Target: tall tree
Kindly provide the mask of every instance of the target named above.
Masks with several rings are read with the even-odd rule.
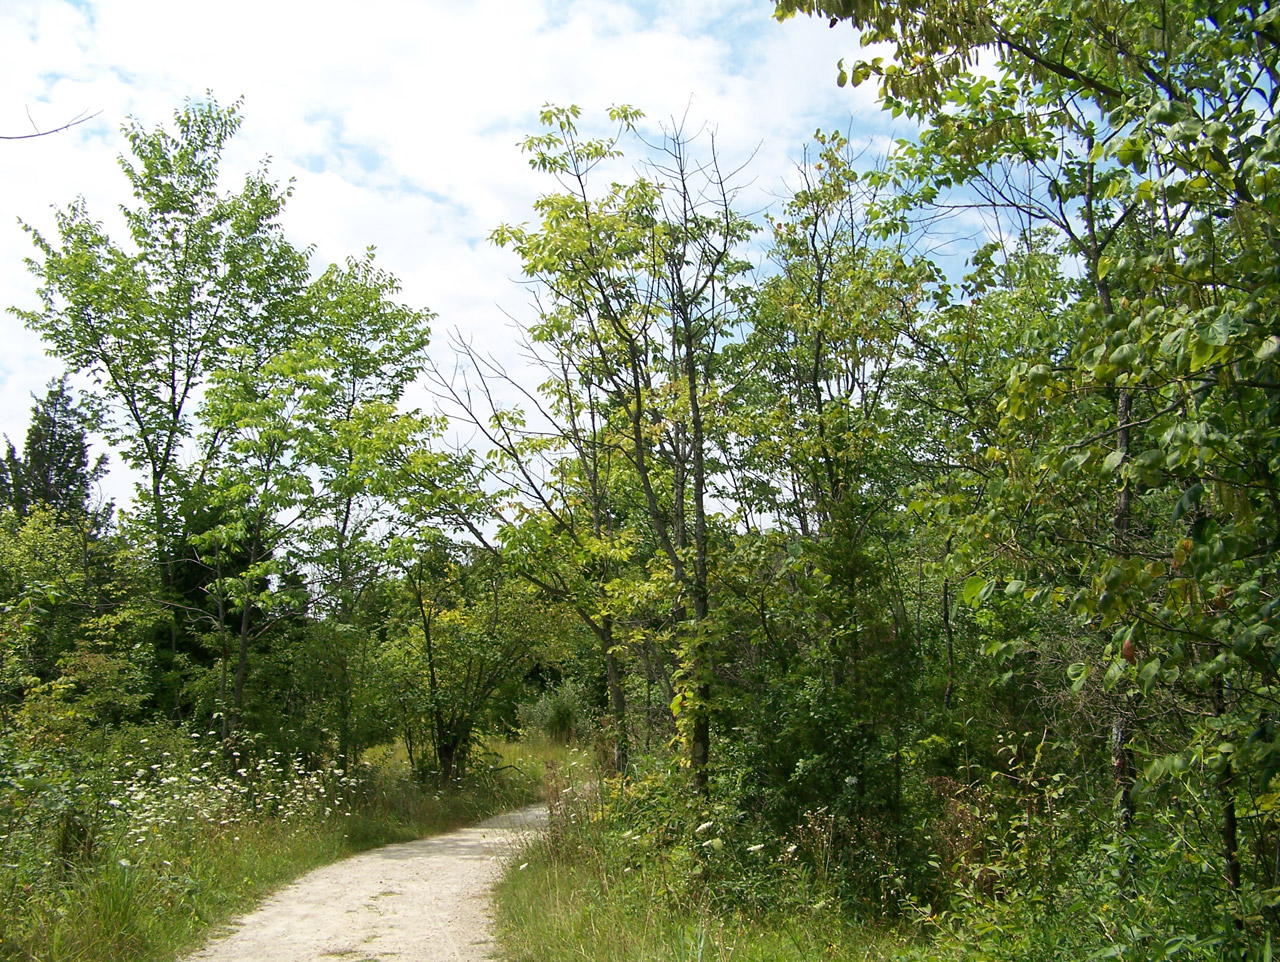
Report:
[[[311,502],[294,544],[294,568],[311,575],[309,587],[315,612],[333,627],[333,640],[323,655],[331,670],[340,758],[350,766],[360,750],[353,701],[364,671],[370,670],[369,639],[381,626],[362,619],[366,594],[386,579],[387,551],[398,522],[389,477],[409,446],[423,442],[422,429],[429,423],[416,412],[400,410],[403,395],[423,368],[432,314],[396,302],[400,282],[375,264],[371,249],[362,259],[350,258],[344,266],[332,265],[307,289],[308,333],[300,350],[315,362],[298,454],[309,466],[315,481]]]
[[[221,153],[240,125],[239,103],[224,108],[211,100],[190,102],[174,116],[174,133],[130,120],[123,130],[130,152],[119,161],[137,203],[120,207],[129,234],[126,244],[111,239],[81,198],[56,214],[57,239],[51,241],[32,225],[24,224],[41,256],[28,264],[40,283],[41,308],[16,312],[72,370],[90,375],[101,390],[110,415],[103,428],[128,465],[144,474],[140,497],[150,518],[152,546],[158,561],[166,566],[178,540],[177,505],[186,483],[179,456],[191,436],[198,388],[226,358],[225,346],[255,341],[293,307],[306,279],[306,257],[285,240],[278,222],[287,194],[267,178],[265,167],[247,176],[240,191],[224,193],[219,187]]]
[[[606,395],[575,355],[548,349],[546,339],[539,335],[525,338],[527,357],[547,375],[536,394],[525,388],[496,361],[469,345],[458,345],[466,365],[460,382],[435,366],[429,372],[442,400],[451,405],[451,420],[464,423],[491,447],[487,459],[475,462],[482,475],[475,480],[478,487],[495,484],[510,495],[508,512],[495,505],[496,537],[474,524],[470,532],[478,542],[501,556],[508,569],[540,592],[545,599],[569,607],[599,643],[605,688],[609,700],[614,771],[627,772],[630,743],[622,643],[615,629],[618,613],[613,592],[638,538],[622,512],[623,486],[635,487],[619,456],[617,424],[611,426]],[[526,406],[504,407],[497,399],[509,390],[525,396]]]
[[[286,242],[278,221],[288,192],[269,181],[264,167],[248,175],[239,191],[225,192],[219,187],[221,154],[240,125],[239,103],[224,108],[211,100],[190,102],[174,116],[174,133],[131,120],[123,129],[130,153],[119,160],[136,204],[120,207],[129,234],[126,243],[111,239],[81,198],[56,215],[57,240],[48,239],[32,225],[24,225],[41,255],[28,265],[41,282],[39,310],[16,312],[72,370],[89,375],[99,387],[109,415],[102,426],[128,466],[142,473],[138,498],[165,591],[172,596],[179,575],[174,565],[183,541],[180,507],[190,486],[208,464],[220,441],[216,432],[205,437],[206,450],[191,452],[198,392],[212,372],[241,356],[227,347],[269,340],[295,306],[307,276],[306,256]],[[176,669],[181,628],[176,620],[169,632],[168,657]],[[180,712],[179,685],[175,678],[172,710]]]
[[[569,357],[620,418],[619,446],[633,473],[671,585],[668,632],[681,657],[680,688],[674,704],[687,745],[694,781],[700,790],[707,789],[714,646],[709,575],[711,536],[708,514],[714,465],[716,411],[721,402],[720,357],[726,335],[738,320],[740,278],[747,268],[737,252],[754,228],[735,209],[732,175],[721,170],[713,139],[706,159],[697,158],[692,140],[678,128],[665,134],[644,176],[598,193],[591,175],[595,168],[620,156],[620,135],[632,129],[640,114],[623,106],[610,112],[620,134],[610,139],[583,140],[577,131],[578,108],[546,108],[541,119],[548,132],[525,141],[532,165],[557,177],[562,190],[539,199],[535,206],[542,222],[538,231],[509,225],[496,231],[493,239],[521,255],[527,274],[549,293],[533,336]]]
[[[307,429],[301,413],[308,403],[316,361],[304,348],[259,355],[244,346],[232,351],[249,355],[213,376],[202,406],[206,434],[217,436],[223,453],[197,493],[200,503],[213,513],[213,524],[190,540],[212,577],[207,589],[214,603],[214,627],[221,651],[221,694],[224,738],[236,733],[244,705],[251,642],[265,631],[282,609],[291,614],[298,588],[280,582],[282,556],[301,519],[315,508],[309,466],[299,450]],[[228,689],[228,673],[234,657],[234,672]]]
[[[1258,888],[1246,891],[1237,808],[1265,801],[1278,766],[1274,714],[1276,604],[1280,503],[1276,496],[1278,340],[1272,307],[1280,296],[1278,195],[1280,48],[1275,9],[1270,4],[1050,2],[938,3],[786,2],[778,14],[820,13],[859,27],[863,43],[896,43],[896,61],[873,60],[842,69],[841,82],[876,77],[886,104],[926,125],[919,142],[901,153],[905,177],[924,185],[911,202],[938,203],[957,185],[995,216],[999,236],[1027,238],[1035,225],[1049,225],[1078,280],[1071,294],[1074,325],[1063,342],[1011,367],[1001,401],[1001,437],[988,447],[995,501],[970,519],[986,544],[1036,546],[1032,567],[1094,637],[1091,652],[1071,669],[1077,691],[1100,668],[1103,688],[1124,693],[1109,726],[1122,833],[1136,824],[1136,788],[1184,772],[1179,781],[1216,819],[1224,901],[1256,905]],[[1018,443],[1025,425],[1049,417],[1053,429],[1035,446]],[[975,598],[988,595],[995,578],[975,580]],[[995,73],[975,68],[985,55],[994,58]],[[1139,752],[1152,758],[1143,774],[1136,769]],[[1014,578],[1011,597],[1028,586]]]

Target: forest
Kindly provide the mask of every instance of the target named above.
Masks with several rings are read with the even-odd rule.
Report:
[[[603,117],[549,104],[522,147],[547,189],[490,237],[519,256],[536,315],[513,334],[528,364],[514,371],[465,339],[431,345],[432,312],[401,303],[398,281],[370,254],[321,269],[284,235],[288,194],[263,165],[232,188],[220,159],[240,123],[240,105],[192,99],[165,126],[125,125],[123,235],[112,236],[82,200],[59,210],[53,233],[27,226],[37,307],[11,316],[40,334],[68,372],[35,401],[26,438],[0,460],[0,960],[161,957],[146,918],[119,906],[152,897],[203,923],[199,847],[340,822],[365,825],[370,844],[415,824],[403,807],[478,792],[496,806],[509,741],[537,736],[586,748],[592,775],[551,769],[552,833],[501,898],[512,958],[558,958],[522,939],[519,900],[562,889],[570,902],[664,909],[678,919],[680,954],[565,954],[573,958],[757,958],[724,942],[724,919],[822,933],[761,948],[759,958],[1271,959],[1280,914],[1280,560],[1280,9],[1267,3],[781,0],[776,15],[827,17],[885,55],[832,66],[840,85],[876,84],[883,107],[920,130],[873,158],[846,132],[821,132],[802,146],[790,193],[765,215],[738,209],[746,170],[719,156],[712,135],[668,126],[655,141],[640,110],[620,104]],[[115,956],[66,934],[87,887],[110,894],[81,928],[116,931]],[[127,505],[102,500],[107,457],[139,481]]]

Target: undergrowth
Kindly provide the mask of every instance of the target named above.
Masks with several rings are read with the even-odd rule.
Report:
[[[684,844],[672,845],[667,835],[680,818],[645,822],[626,808],[638,796],[619,794],[619,784],[592,776],[584,767],[580,774],[560,768],[547,781],[550,816],[547,832],[531,841],[509,867],[496,893],[498,925],[505,955],[512,962],[659,962],[800,962],[810,960],[874,960],[891,958],[904,939],[897,929],[852,924],[842,916],[828,888],[783,851],[770,898],[761,893],[750,905],[721,888],[721,880],[735,873],[730,853],[712,820],[699,822],[698,802],[676,803],[673,808],[688,808]],[[668,801],[683,794],[672,771],[652,775],[668,788]],[[743,854],[755,859],[764,847]]]
[[[1140,816],[1121,837],[1104,823],[1105,805],[1070,806],[1066,783],[1046,778],[1021,813],[1006,806],[970,811],[969,835],[981,833],[982,847],[951,845],[940,821],[931,832],[939,881],[950,884],[945,902],[929,904],[904,890],[893,904],[868,909],[841,891],[849,873],[831,870],[845,855],[828,813],[810,811],[794,828],[771,837],[760,821],[722,798],[697,795],[679,766],[643,759],[626,782],[559,770],[547,782],[551,818],[545,835],[531,841],[506,874],[498,892],[498,917],[509,962],[644,962],[660,960],[895,960],[899,962],[1050,962],[1065,959],[1110,959],[1132,962],[1235,960],[1269,962],[1274,954],[1269,903],[1191,898],[1193,875],[1208,877],[1213,863],[1190,843],[1176,852],[1150,851],[1144,840],[1162,834]]]

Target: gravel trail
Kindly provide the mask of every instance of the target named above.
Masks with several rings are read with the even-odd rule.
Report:
[[[187,958],[189,962],[479,962],[493,957],[488,892],[500,874],[502,863],[523,834],[539,830],[546,818],[545,806],[537,805],[444,835],[372,850],[311,872],[274,894],[259,908],[237,921],[231,931]]]

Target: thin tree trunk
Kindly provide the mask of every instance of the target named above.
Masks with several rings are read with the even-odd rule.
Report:
[[[614,756],[613,761],[615,772],[625,775],[628,766],[629,744],[629,735],[627,730],[626,699],[622,683],[620,668],[613,644],[613,622],[611,616],[605,615],[601,623],[600,640],[602,646],[606,672],[606,682],[609,694],[613,723]]]
[[[239,728],[243,704],[244,691],[247,675],[248,649],[250,630],[250,607],[248,587],[247,584],[240,622],[237,665],[234,678],[233,699],[233,708],[230,721],[229,732],[233,736]]]
[[[1117,471],[1118,492],[1113,522],[1114,545],[1117,555],[1128,551],[1130,522],[1130,488],[1118,475],[1119,470],[1128,459],[1130,446],[1131,393],[1122,387],[1117,400],[1117,446],[1122,455]],[[1119,791],[1119,829],[1126,833],[1132,824],[1136,811],[1133,796],[1135,773],[1128,741],[1128,726],[1123,707],[1119,707],[1113,720],[1112,735],[1113,767]],[[1110,296],[1105,298],[1106,308],[1110,310]]]
[[[1234,896],[1239,892],[1241,883],[1241,868],[1239,860],[1239,847],[1237,815],[1232,787],[1235,779],[1234,765],[1228,757],[1225,769],[1217,778],[1217,786],[1223,807],[1221,834],[1223,848],[1224,872],[1229,896]],[[1220,717],[1226,710],[1225,688],[1221,676],[1216,679],[1213,691],[1214,715]],[[1234,920],[1237,929],[1242,927],[1242,921],[1237,915]]]
[[[944,577],[942,595],[942,616],[946,648],[947,682],[943,697],[943,709],[949,712],[953,706],[954,683],[955,679],[954,647],[953,630],[950,617],[951,608],[950,587],[950,580]]]

